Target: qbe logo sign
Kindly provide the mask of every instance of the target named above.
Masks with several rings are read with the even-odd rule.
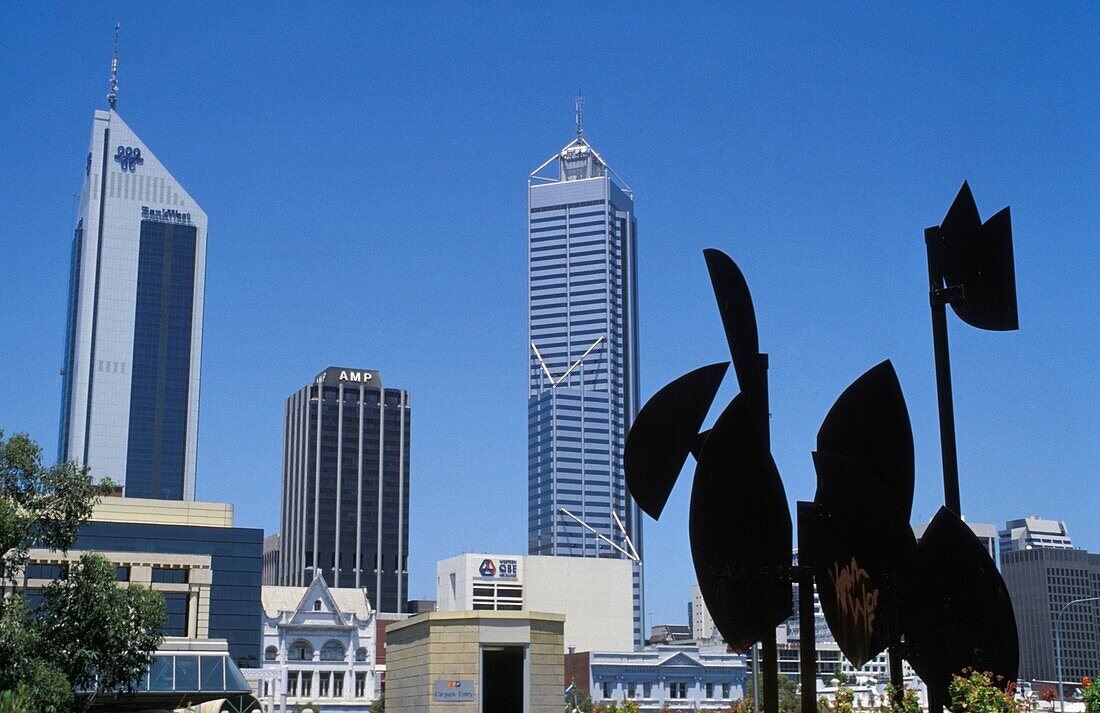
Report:
[[[518,576],[518,567],[517,560],[513,559],[501,559],[495,562],[493,559],[487,558],[481,562],[478,570],[481,576],[488,578],[516,579]]]

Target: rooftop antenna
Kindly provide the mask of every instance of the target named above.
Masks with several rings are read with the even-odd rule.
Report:
[[[113,111],[116,107],[118,88],[117,74],[118,70],[118,54],[119,40],[120,24],[116,23],[115,30],[114,52],[111,64],[111,69],[110,90],[107,96],[110,107]]]
[[[576,101],[576,115],[577,137],[579,139],[583,139],[584,135],[583,124],[583,113],[584,101],[579,89]]]

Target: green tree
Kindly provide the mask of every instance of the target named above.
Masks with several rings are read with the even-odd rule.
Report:
[[[68,551],[99,498],[114,487],[109,481],[93,483],[89,470],[69,463],[43,468],[41,449],[23,433],[6,440],[0,433],[0,577],[13,593],[0,602],[0,692],[0,705],[22,706],[28,710],[45,712],[79,710],[88,704],[88,696],[74,697],[73,689],[128,690],[144,670],[162,637],[153,631],[164,622],[164,603],[159,594],[134,584],[120,590],[116,582],[115,568],[100,555],[86,552],[43,591],[42,605],[32,613],[21,590],[21,575],[31,548]]]
[[[370,713],[384,713],[385,709],[385,697],[383,693],[377,700],[372,701],[370,709]]]
[[[835,696],[835,713],[853,713],[854,707],[854,695],[851,690],[843,686],[838,686]]]

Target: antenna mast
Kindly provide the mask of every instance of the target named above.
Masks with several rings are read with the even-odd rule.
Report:
[[[117,74],[118,70],[118,53],[120,25],[116,22],[115,31],[114,51],[111,66],[110,90],[107,96],[110,107],[113,111],[116,107],[118,88]]]
[[[577,139],[583,139],[584,134],[583,125],[583,112],[584,102],[583,97],[578,90],[578,95],[576,101],[576,115]]]

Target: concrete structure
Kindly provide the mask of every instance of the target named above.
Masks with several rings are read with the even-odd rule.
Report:
[[[1001,571],[1011,598],[1017,622],[1020,647],[1020,679],[1058,681],[1054,641],[1056,619],[1060,610],[1074,600],[1100,596],[1100,555],[1081,550],[1061,547],[1033,546],[1029,549],[1002,550]],[[1096,676],[1100,669],[1100,600],[1071,605],[1061,619],[1062,677],[1068,683],[1078,683],[1083,676]],[[1009,531],[1013,530],[1013,523],[1009,523]]]
[[[622,458],[626,436],[639,407],[638,366],[636,226],[632,191],[585,140],[578,107],[577,137],[528,176],[528,454],[529,555],[592,557],[621,557],[632,551],[614,518],[619,517],[639,556],[642,551],[641,514],[626,489]],[[635,571],[633,608],[636,647],[643,644],[642,573]],[[617,546],[610,546],[560,511],[567,509]]]
[[[1004,529],[999,534],[1001,554],[1036,548],[1073,549],[1066,525],[1063,521],[1045,519],[1034,516],[1030,516],[1026,518],[1008,521]]]
[[[147,576],[156,588],[163,587],[168,596],[169,623],[176,632],[185,630],[199,636],[226,640],[232,657],[241,668],[260,664],[262,538],[261,529],[233,527],[233,506],[226,504],[132,498],[106,497],[95,506],[90,521],[83,526],[70,554],[88,549],[107,554],[119,569],[119,576],[143,582]],[[40,553],[39,565],[59,565],[57,553]]]
[[[278,583],[278,571],[280,544],[281,537],[279,533],[275,533],[264,538],[263,543],[263,561],[262,582],[264,586],[276,586]]]
[[[81,193],[73,242],[60,423],[58,458],[90,466],[94,474],[123,484],[126,496],[162,499],[194,499],[207,228],[206,214],[113,109],[95,112]]]
[[[319,575],[308,587],[263,586],[264,622],[263,626],[264,670],[277,672],[267,683],[268,690],[259,690],[260,698],[273,697],[280,705],[297,706],[312,702],[320,705],[323,711],[337,713],[368,711],[378,692],[380,682],[376,666],[376,618],[364,589],[330,589]]]
[[[693,638],[698,641],[704,641],[721,638],[715,626],[711,616],[702,597],[701,588],[697,585],[693,585],[691,589],[691,598],[688,605],[689,619]]]
[[[719,710],[742,698],[747,680],[746,662],[743,656],[727,653],[724,646],[710,647],[661,646],[634,652],[579,652],[566,655],[566,688],[572,686],[578,696],[588,694],[594,703],[634,701],[642,712],[660,712],[666,705],[675,710]]]
[[[277,583],[286,586],[307,586],[318,573],[335,587],[364,588],[379,611],[405,612],[408,578],[410,407],[408,391],[382,387],[380,372],[330,366],[286,401],[285,414],[281,525]]]
[[[388,682],[386,696],[386,709],[412,713],[557,713],[561,711],[564,673],[563,634],[564,617],[556,614],[504,611],[428,612],[388,626]]]
[[[666,645],[695,645],[696,641],[692,635],[692,628],[687,625],[664,624],[651,626],[650,635],[646,643],[647,647]]]
[[[560,614],[565,617],[564,646],[584,650],[630,651],[634,649],[632,611],[632,563],[625,559],[476,554],[465,554],[439,562],[437,566],[437,599],[439,612],[466,611],[534,611]]]

